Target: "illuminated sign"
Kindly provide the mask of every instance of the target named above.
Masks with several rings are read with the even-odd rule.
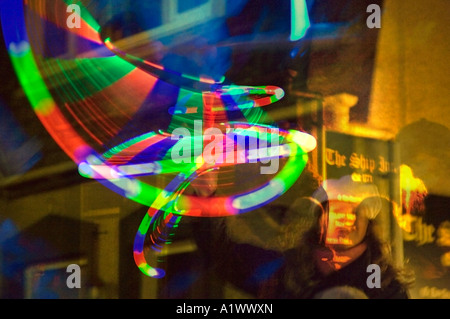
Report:
[[[326,140],[323,160],[325,172],[324,173],[327,179],[334,178],[339,178],[346,175],[351,175],[354,182],[369,183],[375,183],[380,189],[380,194],[391,198],[389,182],[390,177],[397,179],[399,170],[393,158],[393,142],[348,135],[331,131],[327,131],[325,138]]]

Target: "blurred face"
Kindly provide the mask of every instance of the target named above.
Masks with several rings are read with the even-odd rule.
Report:
[[[368,223],[368,219],[365,215],[363,210],[359,208],[357,203],[346,202],[334,200],[329,201],[329,211],[328,224],[326,236],[326,245],[336,250],[344,250],[356,246],[362,241],[365,236]]]
[[[218,185],[218,172],[216,171],[211,171],[209,172],[204,174],[200,176],[191,183],[192,187],[194,188],[195,192],[198,196],[204,197],[208,197],[214,194],[214,193],[217,189]]]

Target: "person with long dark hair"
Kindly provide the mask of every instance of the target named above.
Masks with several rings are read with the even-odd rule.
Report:
[[[372,184],[365,184],[352,181],[350,176],[346,176],[338,180],[327,180],[311,197],[308,209],[315,219],[310,229],[303,234],[301,242],[287,253],[285,257],[285,267],[282,280],[286,298],[324,298],[322,292],[335,288],[352,287],[365,294],[367,298],[394,299],[404,299],[409,298],[408,290],[413,281],[413,275],[400,266],[396,266],[392,258],[390,244],[381,239],[379,224],[376,219],[383,206],[383,199],[379,196],[377,188]],[[373,269],[375,277],[371,277]]]

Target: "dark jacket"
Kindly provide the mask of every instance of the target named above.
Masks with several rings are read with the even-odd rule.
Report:
[[[316,276],[312,279],[317,280],[317,284],[311,289],[302,293],[301,296],[287,293],[286,298],[303,298],[308,299],[315,298],[319,293],[331,288],[336,287],[350,286],[356,288],[364,293],[370,299],[409,299],[408,293],[398,280],[394,279],[387,282],[383,282],[383,275],[381,272],[381,288],[369,288],[367,282],[368,277],[372,275],[372,271],[366,269],[371,264],[368,249],[363,254],[352,262],[341,269],[333,272],[327,275],[323,275],[317,271]]]
[[[283,253],[278,251],[268,250],[248,244],[237,243],[230,240],[230,238],[216,228],[203,226],[204,232],[197,232],[197,242],[204,256],[208,261],[209,268],[215,272],[218,277],[225,282],[230,282],[236,287],[257,298],[278,299],[309,299],[314,298],[320,292],[333,287],[342,286],[350,286],[361,290],[371,299],[408,299],[408,294],[399,281],[393,280],[386,284],[383,281],[383,274],[381,274],[382,288],[368,288],[366,279],[372,274],[367,271],[367,266],[371,264],[368,250],[345,267],[326,276],[322,276],[318,270],[314,279],[318,281],[314,288],[299,295],[290,292],[284,282],[287,260],[293,260],[287,255],[297,253],[294,248]],[[204,237],[208,231],[215,235]],[[204,220],[207,224],[212,222]]]

